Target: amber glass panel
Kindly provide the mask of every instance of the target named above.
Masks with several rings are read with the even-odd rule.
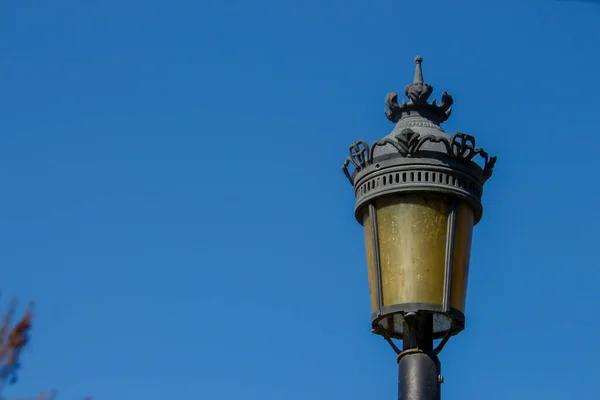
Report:
[[[464,313],[465,307],[470,258],[472,236],[474,223],[474,213],[467,203],[459,203],[457,207],[456,227],[454,253],[454,258],[451,297],[451,306],[456,309]]]
[[[367,206],[363,221],[366,251],[367,264],[369,285],[372,310],[373,313],[377,311],[377,296],[376,289],[377,291],[376,281],[375,266],[373,244],[373,238],[371,220]]]
[[[382,275],[383,302],[384,306],[410,302],[421,302],[441,304],[443,300],[446,242],[448,215],[448,199],[442,196],[428,195],[405,195],[380,198],[376,201],[378,234]]]

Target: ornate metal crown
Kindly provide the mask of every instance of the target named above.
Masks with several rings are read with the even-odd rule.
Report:
[[[355,189],[356,201],[355,212],[358,220],[361,220],[360,209],[369,201],[377,197],[389,194],[431,191],[462,198],[471,203],[476,213],[476,222],[481,218],[482,208],[481,199],[485,182],[491,177],[497,157],[490,157],[484,149],[476,147],[475,137],[459,132],[448,136],[439,125],[450,117],[453,98],[444,91],[439,106],[435,101],[427,102],[434,88],[428,84],[424,83],[421,65],[422,57],[415,57],[416,66],[413,83],[406,86],[405,93],[411,101],[398,104],[397,100],[398,94],[392,91],[386,98],[386,104],[390,109],[385,111],[388,119],[397,125],[392,132],[381,139],[373,141],[370,145],[362,140],[354,142],[349,149],[349,154],[342,166],[343,172]],[[479,157],[480,165],[474,160]]]
[[[387,147],[404,158],[418,157],[420,152],[430,143],[438,143],[443,146],[437,149],[456,161],[469,163],[476,156],[480,156],[484,162],[482,169],[482,184],[491,177],[497,157],[490,157],[486,151],[475,146],[475,140],[473,136],[458,132],[450,136],[445,134],[439,125],[450,117],[453,98],[446,92],[442,93],[440,105],[434,100],[429,104],[428,99],[432,93],[433,87],[423,81],[423,76],[421,64],[423,59],[418,55],[415,59],[416,65],[413,82],[405,87],[405,94],[411,100],[407,103],[404,98],[401,105],[397,101],[398,95],[395,91],[386,96],[385,103],[390,108],[385,110],[387,118],[394,123],[398,124],[393,134],[373,142],[370,146],[362,140],[353,143],[350,147],[350,154],[346,159],[342,167],[342,171],[352,184],[354,184],[354,175],[374,163],[376,157],[375,151],[379,146]],[[412,116],[413,112],[418,118],[411,123],[416,126],[430,126],[435,128],[434,133],[422,134],[410,128],[397,128],[402,124],[401,120]],[[354,167],[353,171],[349,170],[350,165]]]
[[[392,92],[386,96],[385,103],[388,107],[385,111],[387,118],[395,124],[402,118],[403,114],[415,109],[424,110],[429,111],[430,116],[435,119],[438,123],[442,123],[450,117],[452,109],[453,99],[451,95],[444,91],[441,96],[441,103],[437,106],[435,98],[431,103],[427,102],[433,91],[433,87],[423,81],[423,76],[421,64],[423,59],[418,55],[415,59],[416,66],[413,83],[407,85],[404,90],[405,95],[411,100],[407,103],[403,98],[401,104],[398,104],[398,93]]]

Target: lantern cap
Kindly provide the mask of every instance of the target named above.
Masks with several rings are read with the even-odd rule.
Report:
[[[424,82],[422,68],[421,64],[423,60],[422,56],[418,56],[414,58],[416,64],[413,82],[407,85],[404,90],[405,95],[409,98],[408,102],[403,98],[401,104],[398,103],[398,93],[394,92],[389,93],[384,101],[388,108],[385,111],[387,118],[394,123],[398,123],[402,118],[410,116],[415,111],[419,114],[437,124],[441,124],[449,118],[451,114],[453,99],[447,92],[443,92],[441,96],[441,103],[438,105],[435,100],[428,102],[429,98],[433,92],[433,87]]]
[[[424,82],[422,67],[423,58],[417,55],[413,82],[405,86],[404,92],[410,101],[403,99],[400,105],[398,101],[398,93],[392,92],[386,96],[385,102],[388,107],[385,111],[386,115],[395,125],[391,132],[381,139],[373,141],[370,145],[362,140],[354,142],[349,149],[350,153],[343,165],[342,170],[351,183],[355,186],[361,182],[361,177],[369,175],[371,165],[378,168],[385,166],[381,163],[386,159],[385,164],[420,164],[433,162],[436,158],[453,169],[465,169],[471,180],[475,180],[476,188],[469,192],[480,199],[483,184],[491,177],[497,157],[491,157],[481,148],[475,146],[475,137],[459,132],[450,135],[442,129],[441,124],[449,118],[454,100],[447,92],[442,92],[440,105],[435,100],[428,102],[434,87]],[[474,162],[475,156],[482,165]],[[440,182],[435,182],[438,187]]]
[[[422,57],[415,57],[416,64],[413,82],[405,87],[405,93],[410,100],[397,104],[398,93],[392,92],[386,98],[387,109],[385,114],[395,125],[391,132],[381,139],[375,140],[369,144],[363,140],[355,141],[349,148],[349,154],[342,166],[342,171],[354,187],[356,196],[355,215],[358,221],[362,220],[363,208],[376,198],[393,194],[403,194],[429,192],[441,193],[470,203],[475,211],[475,224],[479,221],[482,215],[481,199],[485,182],[491,177],[496,160],[483,149],[476,146],[474,137],[458,131],[450,135],[442,130],[441,123],[450,117],[453,98],[444,91],[439,106],[436,101],[428,102],[433,90],[432,86],[424,82],[422,67]]]

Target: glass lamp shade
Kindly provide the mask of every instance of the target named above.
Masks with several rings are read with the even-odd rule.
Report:
[[[433,312],[434,336],[438,337],[461,330],[463,326],[472,233],[474,224],[474,212],[468,203],[443,195],[424,193],[422,194],[394,195],[377,198],[365,209],[363,223],[364,228],[369,282],[374,326],[379,331],[384,330],[389,337],[401,338],[404,324],[403,315],[407,312]]]

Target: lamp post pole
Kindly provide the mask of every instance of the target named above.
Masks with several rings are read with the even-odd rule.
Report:
[[[439,400],[441,396],[440,386],[442,381],[440,360],[434,352],[434,342],[432,334],[433,328],[433,320],[431,315],[421,316],[404,316],[407,321],[404,328],[405,334],[403,341],[403,351],[398,354],[399,378],[398,399],[424,399]]]
[[[405,87],[404,93],[409,98],[398,104],[398,94],[393,92],[386,97],[386,117],[396,125],[390,134],[369,144],[362,140],[353,143],[342,170],[353,186],[356,199],[355,217],[364,228],[367,264],[371,297],[373,333],[382,336],[397,353],[399,368],[399,400],[439,400],[442,380],[438,355],[450,338],[464,329],[466,293],[473,227],[481,220],[483,211],[481,201],[484,183],[491,177],[496,160],[480,148],[475,147],[475,137],[458,132],[448,136],[440,126],[450,116],[453,99],[447,92],[442,93],[440,103],[427,101],[433,92],[433,87],[423,81],[422,57],[415,57],[416,65],[413,82]],[[393,340],[402,340],[401,350]],[[436,339],[442,340],[434,347]]]

